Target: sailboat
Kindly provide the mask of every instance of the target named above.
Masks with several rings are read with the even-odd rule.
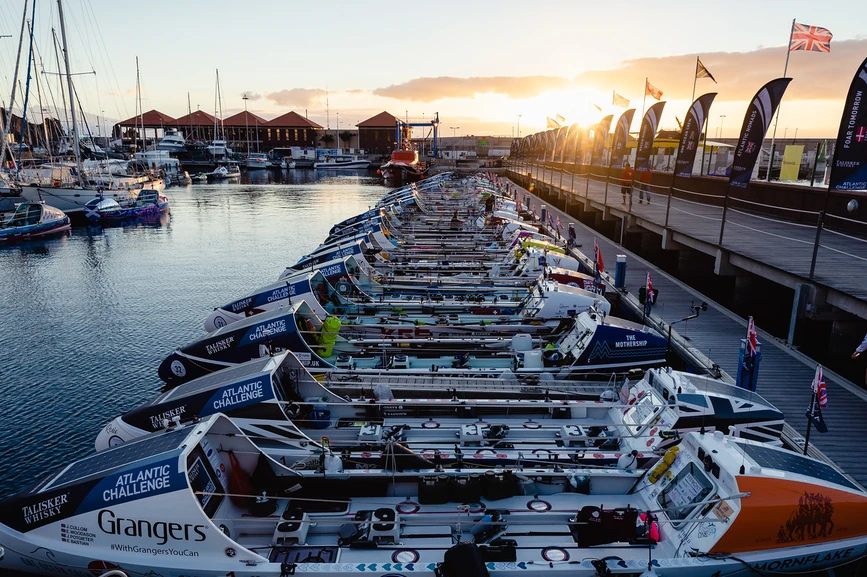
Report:
[[[39,203],[45,200],[53,207],[69,214],[83,211],[86,204],[96,198],[112,198],[118,201],[134,201],[137,197],[138,191],[131,188],[121,188],[112,179],[102,184],[95,184],[86,174],[82,163],[81,142],[76,115],[76,108],[71,99],[69,108],[72,130],[72,144],[75,160],[72,165],[64,164],[51,165],[50,169],[44,177],[30,177],[19,173],[18,178],[21,188],[21,196],[29,202]],[[74,94],[69,61],[69,51],[62,2],[58,0],[58,13],[60,23],[66,81],[69,95]]]
[[[215,99],[215,110],[214,133],[214,137],[211,143],[207,148],[208,152],[215,157],[225,158],[232,154],[232,150],[228,148],[225,138],[225,132],[222,123],[222,112],[221,93],[219,77],[219,72],[217,69],[216,74]]]

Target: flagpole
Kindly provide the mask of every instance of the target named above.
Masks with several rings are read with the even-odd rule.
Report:
[[[588,167],[588,171],[586,179],[585,194],[585,199],[589,198],[589,190],[590,176],[592,172],[593,153],[595,148],[595,143],[599,129],[599,125],[597,122],[596,128],[594,132],[593,144],[590,149],[590,157]]]
[[[777,107],[770,151],[770,156],[767,174],[765,178],[768,183],[770,180],[774,157],[775,137],[780,111],[781,102]],[[787,54],[785,63],[783,77],[786,78],[788,64],[791,51],[791,45],[796,19],[793,19],[790,31],[790,36],[789,41],[786,47],[786,54]]]
[[[808,448],[809,442],[812,423],[812,417],[815,406],[816,399],[816,395],[815,391],[813,391],[811,399],[810,407],[808,411],[808,422],[805,437],[804,449],[803,454],[806,456],[808,452]]]
[[[694,77],[694,81],[691,101],[694,102],[695,98],[695,93],[698,75],[698,70],[699,56],[697,56],[696,59],[696,67]]]

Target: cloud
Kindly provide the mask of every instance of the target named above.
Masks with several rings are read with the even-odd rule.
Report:
[[[787,73],[793,80],[786,94],[786,100],[839,100],[844,97],[852,77],[867,52],[867,38],[852,40],[832,41],[832,53],[792,52]],[[640,98],[645,76],[664,93],[664,99],[689,99],[692,91],[692,82],[696,56],[692,54],[627,60],[618,69],[586,71],[578,75],[574,80],[577,84],[592,84],[604,90],[614,89],[626,97]],[[765,82],[782,75],[787,49],[779,46],[744,52],[717,52],[700,54],[701,61],[717,80],[718,85],[707,79],[699,79],[696,93],[719,92],[719,98],[728,101],[745,101],[750,99]]]
[[[471,77],[467,78],[447,77],[424,77],[412,79],[407,82],[373,90],[375,95],[403,100],[421,102],[430,102],[447,98],[473,98],[476,94],[493,93],[501,94],[514,98],[529,98],[547,91],[565,88],[570,85],[570,80],[563,77],[549,76],[499,77]]]
[[[295,89],[285,89],[266,94],[266,98],[279,105],[284,106],[308,107],[319,102],[325,94],[325,90],[321,89],[293,88]]]
[[[248,99],[248,100],[255,101],[262,99],[262,95],[260,94],[248,91],[246,91],[241,94],[242,97],[246,95]]]

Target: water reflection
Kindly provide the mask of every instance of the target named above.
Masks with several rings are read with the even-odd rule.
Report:
[[[365,175],[332,175],[322,178],[312,170],[296,171],[305,184],[210,183],[167,189],[172,212],[152,221],[136,221],[107,226],[79,222],[65,235],[0,247],[0,268],[5,282],[0,301],[3,318],[0,334],[0,397],[5,401],[0,417],[0,455],[13,466],[0,469],[0,498],[21,489],[49,469],[92,451],[94,437],[103,422],[157,393],[161,384],[155,373],[160,360],[174,348],[201,336],[203,321],[212,308],[276,279],[285,267],[318,246],[334,223],[367,209],[387,190],[375,179]]]

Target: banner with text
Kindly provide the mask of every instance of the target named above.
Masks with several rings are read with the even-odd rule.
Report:
[[[683,125],[675,163],[675,175],[682,178],[691,178],[695,158],[705,121],[708,116],[709,109],[717,93],[709,93],[701,96],[694,101],[687,114]]]
[[[629,130],[634,116],[635,109],[627,109],[620,117],[615,127],[611,156],[609,162],[609,166],[617,168],[622,167],[623,157],[626,153],[627,147]]]
[[[665,102],[659,102],[650,107],[646,113],[641,125],[637,146],[635,162],[635,172],[642,172],[650,170],[649,163],[649,159],[653,143]]]
[[[786,145],[784,152],[780,175],[780,180],[793,182],[798,180],[798,175],[804,148],[804,145]]]
[[[603,166],[604,155],[605,149],[608,143],[608,139],[611,121],[613,120],[613,115],[609,115],[602,118],[595,128],[592,155],[592,165],[597,166]]]
[[[777,78],[764,85],[756,94],[749,105],[735,150],[733,163],[731,169],[729,185],[741,188],[747,188],[770,122],[779,104],[791,78]]]
[[[846,100],[831,167],[829,183],[829,190],[867,190],[867,103],[864,98],[867,93],[867,58],[859,67],[851,84]]]

